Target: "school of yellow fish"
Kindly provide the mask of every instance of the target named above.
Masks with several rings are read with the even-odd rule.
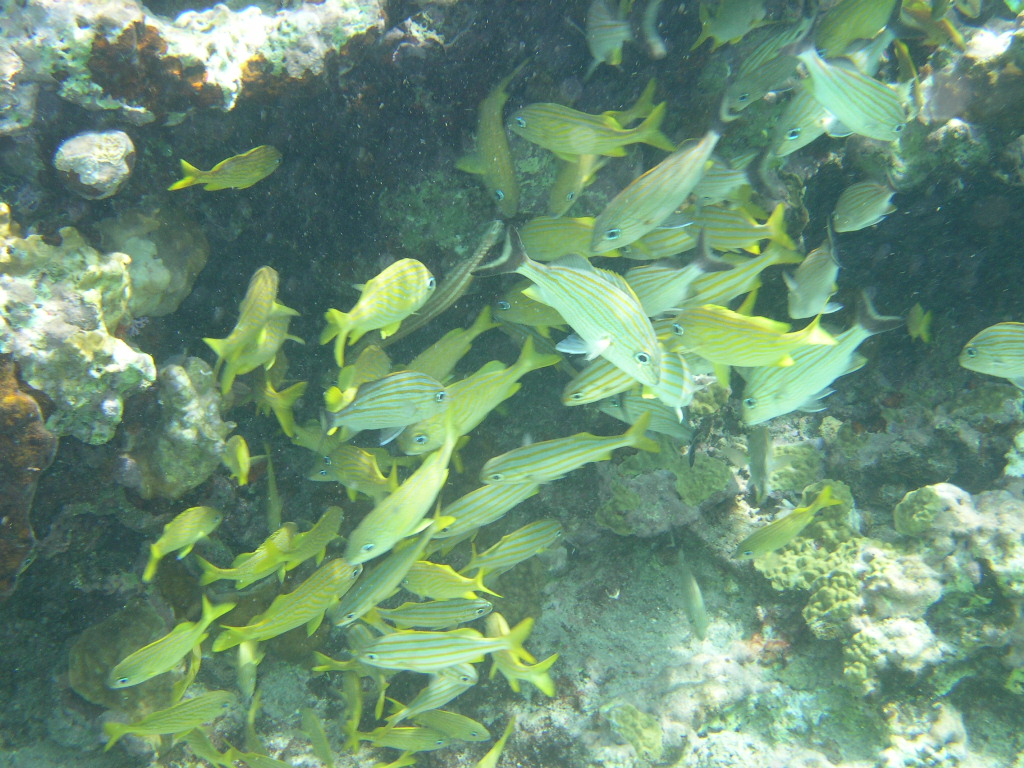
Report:
[[[731,390],[743,376],[735,407],[750,430],[751,475],[763,500],[771,449],[764,423],[797,410],[821,410],[834,382],[866,364],[858,349],[866,339],[903,323],[877,313],[867,295],[860,297],[855,320],[844,331],[828,332],[822,317],[838,310],[841,234],[873,226],[895,210],[888,178],[865,179],[842,191],[819,245],[805,254],[786,230],[786,205],[765,195],[762,175],[820,136],[860,136],[883,144],[897,142],[914,113],[913,82],[888,83],[886,56],[900,57],[901,36],[923,23],[918,0],[839,0],[817,17],[768,22],[762,0],[701,2],[701,31],[692,48],[744,46],[745,55],[725,86],[715,122],[700,135],[676,142],[661,131],[670,105],[656,102],[653,80],[627,110],[587,114],[557,103],[533,103],[505,112],[523,61],[496,85],[479,107],[474,151],[457,162],[459,169],[478,176],[501,217],[516,216],[521,200],[509,132],[551,152],[559,168],[543,213],[519,226],[490,223],[478,249],[440,283],[423,262],[403,257],[366,282],[351,309],[327,309],[320,344],[331,344],[337,382],[325,391],[319,419],[298,423],[293,410],[308,387],[301,381],[282,389],[287,373],[281,352],[295,311],[278,302],[278,273],[266,266],[254,273],[229,336],[205,340],[215,354],[222,393],[244,375],[256,407],[277,419],[285,436],[311,452],[310,480],[342,485],[350,502],[368,498],[369,510],[352,520],[340,507],[329,507],[308,531],[282,519],[269,457],[253,457],[241,435],[228,441],[223,461],[238,485],[247,484],[252,463],[268,461],[270,526],[263,544],[221,566],[193,554],[201,586],[230,581],[236,590],[301,569],[258,614],[232,619],[238,602],[225,588],[204,596],[199,620],[183,623],[118,662],[107,675],[112,689],[133,686],[188,664],[172,705],[132,723],[107,723],[108,748],[124,736],[183,736],[195,753],[215,764],[286,765],[255,749],[218,751],[203,730],[240,696],[258,710],[261,645],[299,627],[311,636],[324,622],[335,629],[340,659],[317,652],[314,671],[336,677],[344,704],[343,742],[353,752],[365,744],[400,752],[390,766],[411,765],[416,753],[491,738],[483,724],[444,708],[481,678],[476,666],[487,659],[516,692],[526,682],[552,697],[555,654],[539,661],[525,648],[534,622],[526,617],[512,627],[483,595],[495,596],[496,578],[560,541],[561,525],[554,519],[534,519],[495,541],[485,529],[548,484],[619,449],[685,451],[687,406],[709,386]],[[523,377],[552,366],[570,374],[561,399],[566,407],[593,403],[628,426],[610,437],[581,433],[526,445],[483,462],[479,487],[455,500],[443,497],[450,472],[462,470],[461,450],[475,428],[520,389]],[[660,2],[650,0],[638,27],[631,1],[592,0],[584,23],[592,74],[600,65],[617,66],[639,28],[655,58],[667,55],[654,21]],[[414,357],[392,357],[387,347],[432,320],[463,296],[473,278],[511,272],[523,278],[465,329],[450,330]],[[963,367],[1024,384],[1024,323],[1005,322],[977,334],[959,356]],[[201,172],[183,161],[184,178],[170,187],[245,188],[273,173],[282,157],[273,147],[258,147]],[[220,510],[192,506],[170,521],[151,547],[143,581],[157,579],[162,557],[185,557],[222,522]],[[749,105],[775,91],[788,98],[766,154],[725,157],[718,148]],[[666,153],[603,206],[576,218],[567,215],[599,173],[639,143]],[[737,546],[736,559],[754,558],[797,538],[819,509],[837,503],[827,485],[811,503],[760,529]],[[239,694],[217,690],[186,696],[201,664],[203,643],[211,635],[210,651],[235,654]],[[495,360],[461,376],[458,365],[479,337],[500,327],[522,343],[519,358],[510,364]],[[789,322],[754,313],[759,289],[770,278],[785,283]],[[328,733],[312,709],[303,711],[303,727],[319,759],[332,764]],[[405,703],[385,698],[391,678],[398,674],[421,675],[420,691]],[[918,305],[909,314],[911,334],[927,343],[931,316]],[[514,725],[513,721],[478,766],[495,766]],[[934,0],[928,34],[937,35],[949,7]],[[686,584],[703,614],[699,589],[691,573]]]

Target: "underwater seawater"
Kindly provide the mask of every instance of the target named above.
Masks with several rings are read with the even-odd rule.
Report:
[[[1024,768],[1024,218],[1024,9],[1011,0],[569,0],[341,0],[207,3],[170,0],[24,0],[4,4],[0,40],[0,768],[137,768],[163,766],[513,768]]]

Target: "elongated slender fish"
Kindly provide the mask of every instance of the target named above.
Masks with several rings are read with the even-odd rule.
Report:
[[[482,552],[474,551],[470,561],[462,570],[466,572],[475,571],[475,577],[479,579],[488,576],[501,574],[550,547],[562,537],[562,526],[557,520],[543,519],[528,524],[503,537],[490,548]]]
[[[432,629],[445,629],[486,616],[493,608],[493,603],[481,598],[466,598],[456,597],[451,599],[414,602],[406,602],[392,609],[376,608],[376,615],[381,619],[399,628]]]
[[[734,555],[735,559],[752,559],[785,546],[798,536],[813,520],[816,513],[822,508],[843,503],[841,499],[832,496],[832,485],[825,485],[813,501],[805,506],[792,509],[787,515],[757,530],[738,545]]]
[[[646,143],[670,152],[676,146],[659,130],[665,114],[665,103],[659,104],[641,124],[631,129],[623,129],[613,118],[587,114],[555,103],[535,103],[522,108],[514,113],[508,125],[511,130],[527,140],[551,151],[564,160],[587,154],[620,157],[625,155],[625,146],[635,143]]]
[[[104,731],[109,738],[103,750],[107,751],[126,734],[149,736],[190,732],[194,728],[208,723],[225,714],[235,699],[234,694],[226,691],[212,691],[181,701],[167,708],[152,713],[134,723],[108,722],[104,724]]]
[[[393,726],[405,720],[414,719],[417,724],[430,728],[454,739],[461,737],[451,732],[455,726],[455,722],[445,722],[441,719],[431,717],[439,707],[443,706],[477,683],[478,676],[472,664],[456,664],[449,670],[442,670],[438,673],[432,674],[426,686],[406,705],[401,707],[388,717],[388,725]],[[478,724],[478,728],[470,728],[465,730],[487,733],[486,728]],[[471,740],[483,740],[486,736]]]
[[[364,430],[402,428],[435,415],[444,413],[448,406],[449,400],[447,389],[434,378],[418,371],[406,370],[392,373],[376,381],[365,383],[359,387],[352,401],[338,412],[325,414],[325,425],[332,429],[344,427],[354,433]]]
[[[487,654],[499,650],[522,652],[522,645],[532,630],[533,620],[528,618],[522,621],[506,635],[499,638],[486,638],[477,630],[465,628],[444,632],[430,631],[401,630],[378,638],[368,646],[354,653],[356,660],[364,664],[385,669],[406,670],[431,673],[457,664],[481,660]]]
[[[466,494],[443,508],[440,515],[452,519],[434,533],[434,539],[459,537],[472,532],[499,519],[521,502],[535,495],[540,487],[534,483],[485,485]]]

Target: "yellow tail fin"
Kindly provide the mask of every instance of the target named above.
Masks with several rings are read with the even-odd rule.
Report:
[[[205,172],[193,166],[183,159],[181,162],[183,178],[168,187],[169,191],[185,188],[196,184],[203,183],[201,178]]]

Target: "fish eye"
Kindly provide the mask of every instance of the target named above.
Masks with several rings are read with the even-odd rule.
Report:
[[[786,138],[789,140],[795,140],[799,138],[801,134],[801,129],[797,127],[798,128],[793,128],[786,132]]]
[[[370,552],[375,548],[375,544],[371,543],[365,543],[361,548],[361,552]]]
[[[515,117],[514,120],[517,126],[521,128],[526,128],[527,123],[525,119],[521,117]]]
[[[898,124],[892,129],[897,133],[898,133],[902,132],[905,126],[904,124]]]
[[[651,360],[651,356],[645,352],[641,351],[634,354],[634,359],[638,364],[642,365],[646,365],[650,364]]]
[[[969,357],[974,357],[978,354],[978,350],[974,347],[970,346],[965,348],[964,353]]]
[[[428,435],[420,433],[414,436],[413,441],[416,445],[425,445],[428,441]]]
[[[436,286],[436,279],[432,276],[427,280],[427,285],[428,289],[434,289]]]
[[[445,742],[444,738],[440,738],[435,741],[435,745],[438,746],[444,746]]]
[[[605,231],[604,236],[605,240],[616,240],[620,238],[622,233],[620,228],[614,228]]]
[[[570,396],[571,401],[572,400],[578,400],[582,399],[584,393],[580,392],[573,392]]]
[[[365,654],[365,658],[372,661],[373,660],[377,660],[379,654],[373,653],[369,653]]]
[[[127,685],[129,681],[129,677],[121,677],[116,681],[118,685]]]
[[[357,616],[355,612],[350,612],[345,615],[345,619],[349,621],[354,621]]]
[[[680,323],[673,323],[672,330],[673,334],[680,336],[684,334],[684,330]]]
[[[324,456],[323,459],[323,463],[328,466],[332,464],[332,460],[331,460],[330,456]]]
[[[471,678],[467,675],[463,675],[461,676],[460,677],[460,682],[467,683],[471,682]]]
[[[326,469],[320,469],[318,474],[321,476],[327,476],[328,473]]]
[[[493,482],[500,482],[503,478],[503,473],[493,473],[488,476],[489,480]]]
[[[505,300],[501,300],[497,302],[497,307],[499,310],[506,311],[511,309],[511,303]]]
[[[474,730],[475,731],[470,731],[470,735],[474,737],[476,737],[480,734]]]
[[[750,99],[750,93],[741,93],[737,98],[737,102],[744,103]]]
[[[743,405],[748,408],[752,408],[756,406],[757,402],[755,398],[749,397],[743,400]]]
[[[435,394],[435,401],[439,403],[444,402],[447,397],[447,393],[442,391]]]
[[[565,196],[566,201],[571,202],[575,199],[576,195],[575,191],[569,191]]]
[[[498,189],[494,193],[496,201],[499,202],[503,201],[505,198],[505,194],[502,190]]]

